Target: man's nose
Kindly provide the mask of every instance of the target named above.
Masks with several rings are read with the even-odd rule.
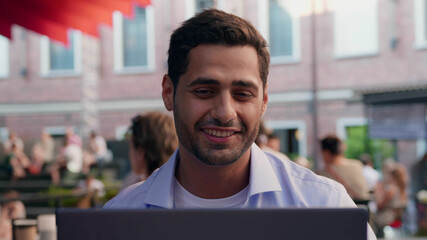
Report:
[[[223,123],[226,123],[232,120],[236,119],[237,115],[235,107],[235,103],[233,98],[230,94],[226,93],[228,94],[222,94],[218,95],[216,100],[214,103],[215,105],[212,110],[212,117],[215,119],[219,120]]]

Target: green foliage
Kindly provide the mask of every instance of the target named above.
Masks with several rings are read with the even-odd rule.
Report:
[[[368,135],[367,126],[359,126],[355,127],[347,127],[347,138],[346,142],[347,148],[345,154],[346,158],[359,159],[360,155],[364,153],[369,154],[374,163],[376,169],[381,168],[384,160],[388,158],[393,157],[395,149],[392,143],[388,140],[370,139]]]
[[[63,198],[59,201],[61,201],[61,207],[73,207],[77,206],[79,199],[78,197],[72,197],[73,189],[69,188],[59,187],[55,186],[51,186],[44,194],[48,194],[49,195],[53,197],[51,198],[62,196],[71,196],[69,197]],[[56,207],[56,201],[58,200],[51,199],[53,200],[48,200],[48,205],[51,207]]]
[[[290,160],[294,161],[300,156],[299,153],[288,153],[286,154]]]

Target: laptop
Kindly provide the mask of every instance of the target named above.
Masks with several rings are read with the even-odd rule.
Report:
[[[336,208],[332,209],[324,208],[281,208],[279,209],[208,209],[136,210],[101,209],[97,210],[59,209],[56,214],[58,240],[89,240],[137,239],[152,240],[157,239],[214,240],[234,240],[243,239],[247,240],[282,239],[312,240],[316,239],[339,240],[362,240],[367,238],[367,228],[368,214],[366,209],[356,208]]]

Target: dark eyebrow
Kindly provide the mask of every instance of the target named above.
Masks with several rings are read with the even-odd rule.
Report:
[[[197,78],[197,79],[188,84],[187,87],[191,87],[197,85],[215,85],[219,86],[220,84],[221,83],[217,80],[208,78]],[[242,87],[251,88],[257,91],[258,90],[258,86],[253,83],[249,81],[238,80],[232,82],[232,86],[237,87]]]
[[[197,79],[188,84],[187,87],[190,87],[196,85],[220,85],[219,81],[215,80],[216,79],[201,78],[197,78]]]
[[[251,88],[257,91],[258,90],[258,86],[256,85],[252,82],[240,80],[236,81],[233,81],[232,86],[237,86]]]

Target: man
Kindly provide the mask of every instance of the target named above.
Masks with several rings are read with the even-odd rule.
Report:
[[[174,113],[175,125],[179,141],[179,147],[166,164],[152,174],[145,182],[132,185],[106,204],[106,208],[235,208],[302,207],[324,206],[335,207],[351,207],[355,205],[342,186],[334,181],[316,175],[312,172],[295,164],[265,153],[254,144],[262,117],[266,111],[268,99],[267,88],[267,77],[270,57],[267,48],[267,43],[249,22],[238,17],[218,10],[206,10],[187,21],[172,34],[169,47],[168,74],[163,77],[162,88],[162,96],[166,108]]]
[[[320,174],[335,180],[339,182],[344,186],[351,197],[355,200],[367,200],[370,198],[368,184],[363,175],[363,166],[360,161],[356,160],[351,160],[344,157],[343,150],[343,145],[338,137],[334,135],[328,135],[323,138],[320,142],[322,151],[322,155],[325,165],[325,171],[321,172]]]

